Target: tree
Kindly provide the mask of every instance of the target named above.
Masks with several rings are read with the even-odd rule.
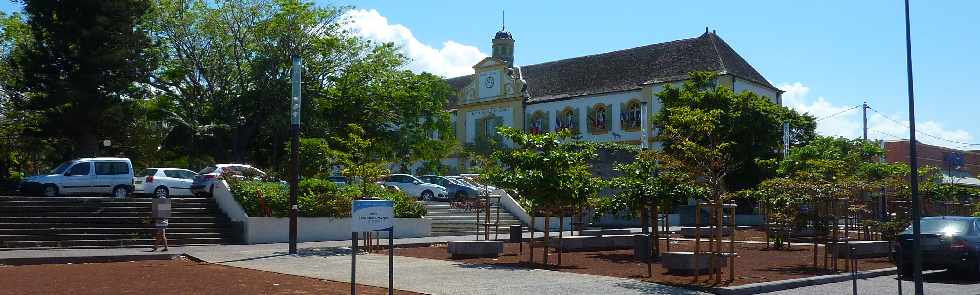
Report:
[[[730,174],[749,164],[745,156],[740,154],[751,142],[745,142],[746,133],[773,133],[773,130],[745,130],[745,125],[756,126],[755,120],[770,120],[762,128],[771,128],[781,123],[778,117],[760,115],[759,106],[771,106],[771,102],[750,92],[734,93],[731,88],[714,86],[715,73],[694,71],[680,89],[667,84],[658,95],[663,105],[661,111],[654,116],[653,124],[660,132],[656,138],[663,143],[664,152],[688,167],[692,175],[699,178],[709,190],[714,224],[714,249],[721,249],[722,206],[729,186],[725,184]],[[775,142],[768,142],[767,149],[776,150]],[[716,272],[715,277],[716,284],[720,282],[720,272]]]
[[[388,169],[384,167],[378,154],[380,148],[375,140],[364,137],[364,130],[359,126],[355,124],[349,124],[347,135],[343,137],[335,137],[334,141],[338,147],[336,149],[337,163],[342,166],[341,173],[353,182],[372,183],[380,179],[380,177],[389,173]]]
[[[95,156],[98,152],[100,139],[121,139],[117,127],[129,125],[128,108],[132,101],[140,98],[138,89],[147,79],[156,62],[152,49],[152,43],[140,21],[151,6],[147,1],[135,0],[77,1],[31,0],[25,2],[26,23],[30,28],[32,41],[26,44],[30,49],[17,56],[14,61],[15,67],[22,75],[24,106],[27,110],[38,112],[42,117],[40,132],[42,136],[68,138],[74,149],[69,152],[74,156]]]
[[[416,74],[403,70],[407,60],[393,44],[368,41],[345,29],[341,17],[346,7],[322,6],[303,0],[250,0],[244,1],[156,0],[151,24],[154,39],[160,42],[164,63],[153,75],[150,83],[160,94],[166,121],[174,127],[165,146],[189,155],[208,155],[220,161],[245,161],[282,168],[283,150],[287,140],[291,55],[296,54],[303,58],[303,80],[302,133],[304,137],[329,138],[347,131],[348,124],[356,124],[365,132],[361,135],[386,147],[381,154],[387,160],[406,163],[417,160],[440,159],[452,151],[453,136],[445,106],[452,89],[440,78],[429,74]]]
[[[601,212],[626,212],[634,216],[640,211],[641,222],[646,228],[648,217],[646,213],[649,208],[654,208],[654,213],[652,226],[655,233],[658,226],[656,216],[659,208],[667,208],[677,201],[692,198],[697,198],[704,195],[703,187],[697,185],[694,180],[678,162],[657,151],[650,150],[639,152],[633,162],[616,165],[615,170],[621,174],[610,181],[611,187],[619,191],[611,198],[604,198]],[[659,255],[659,247],[656,247],[659,235],[654,234],[652,243],[656,246],[651,249],[655,255]]]
[[[509,127],[500,127],[497,132],[513,143],[513,149],[495,151],[490,158],[492,165],[488,165],[481,177],[496,186],[518,191],[518,201],[533,216],[545,215],[546,219],[545,253],[544,258],[547,262],[547,248],[550,217],[556,214],[560,215],[569,207],[581,206],[598,193],[602,181],[591,174],[592,169],[588,161],[596,157],[595,147],[573,145],[563,142],[571,135],[567,130],[556,133],[533,134]]]

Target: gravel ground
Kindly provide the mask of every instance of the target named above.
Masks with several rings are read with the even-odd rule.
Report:
[[[275,273],[237,268],[178,259],[177,260],[78,264],[53,264],[0,267],[0,294],[70,294],[74,295],[93,294],[350,294],[350,284]],[[387,290],[383,288],[359,286],[358,294],[387,294]],[[410,292],[399,291],[395,294],[419,294]]]

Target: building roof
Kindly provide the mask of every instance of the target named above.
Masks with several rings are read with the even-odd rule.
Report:
[[[643,46],[605,53],[572,58],[521,67],[530,91],[529,103],[542,102],[577,96],[639,89],[641,84],[674,81],[686,79],[689,73],[695,71],[711,71],[721,74],[729,74],[773,89],[777,89],[715,33],[706,32],[699,37]],[[449,79],[446,81],[456,89],[462,89],[471,81],[473,74]]]

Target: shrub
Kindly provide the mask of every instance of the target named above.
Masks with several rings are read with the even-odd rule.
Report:
[[[299,217],[349,217],[353,200],[361,198],[373,198],[390,200],[394,201],[395,218],[422,218],[426,213],[426,209],[421,203],[399,191],[390,191],[374,184],[362,185],[349,185],[339,187],[329,181],[318,179],[305,179],[299,183],[299,192],[297,198],[297,204],[299,208]],[[277,182],[266,182],[246,180],[229,181],[232,194],[250,216],[265,216],[259,196],[262,195],[261,201],[273,217],[284,217],[289,216],[289,195],[288,186]]]

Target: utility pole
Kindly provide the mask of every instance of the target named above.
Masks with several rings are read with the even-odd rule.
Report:
[[[302,60],[298,54],[292,55],[291,98],[291,126],[290,124],[291,142],[290,179],[289,184],[290,192],[289,196],[290,208],[289,237],[289,254],[297,254],[297,238],[298,208],[297,201],[299,174],[299,142],[300,122],[301,100],[301,82]]]
[[[790,132],[790,126],[789,122],[784,122],[783,125],[783,159],[785,159],[788,154],[790,146],[791,137]]]
[[[868,106],[866,101],[865,101],[862,106],[863,120],[863,140],[866,141],[868,140],[868,127],[867,112]]]
[[[919,177],[918,173],[917,144],[915,130],[914,101],[913,73],[912,68],[909,0],[905,0],[906,49],[907,53],[907,79],[909,102],[910,161],[911,169],[911,177],[910,181],[911,191],[912,213],[913,244],[912,248],[913,252],[913,276],[915,295],[924,295],[922,276],[921,235],[920,214]]]

